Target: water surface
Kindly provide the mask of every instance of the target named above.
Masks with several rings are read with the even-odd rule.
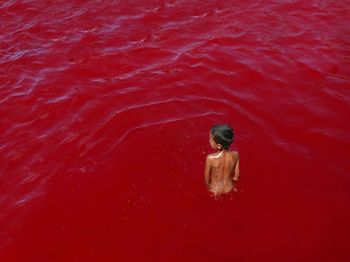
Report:
[[[7,261],[245,261],[349,261],[348,241],[350,212],[349,136],[350,36],[349,1],[186,1],[34,1],[4,0],[0,5],[0,261]],[[240,151],[242,176],[238,193],[216,201],[206,190],[203,180],[204,158],[210,152],[208,134],[211,124],[229,122],[237,132],[233,149]]]

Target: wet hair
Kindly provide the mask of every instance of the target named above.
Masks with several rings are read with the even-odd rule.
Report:
[[[234,132],[232,128],[229,125],[225,124],[217,124],[212,126],[210,131],[213,139],[216,143],[222,145],[224,149],[228,149],[232,143],[234,138]]]

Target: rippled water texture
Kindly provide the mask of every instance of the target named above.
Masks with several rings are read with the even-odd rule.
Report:
[[[349,151],[350,143],[349,105],[350,93],[350,1],[313,0],[306,1],[35,1],[4,0],[0,4],[0,261],[17,261],[242,261],[349,261],[350,181]],[[209,151],[208,134],[210,125],[226,121],[235,127],[236,139],[232,148],[240,151],[242,175],[238,193],[216,200],[210,196],[203,183],[203,160]]]

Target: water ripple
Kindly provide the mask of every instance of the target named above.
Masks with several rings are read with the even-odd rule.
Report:
[[[345,173],[347,160],[343,157],[350,132],[346,119],[349,115],[350,53],[349,29],[345,25],[347,21],[348,5],[343,1],[168,1],[162,3],[135,1],[25,1],[7,0],[0,3],[0,106],[0,187],[2,191],[0,202],[4,207],[0,216],[3,220],[13,212],[19,212],[18,221],[28,207],[34,206],[37,200],[54,190],[62,190],[101,174],[108,173],[107,166],[123,165],[116,160],[120,155],[119,148],[128,142],[131,148],[137,148],[139,143],[147,143],[147,137],[128,140],[138,131],[143,136],[155,132],[161,144],[164,138],[158,126],[174,126],[175,130],[169,139],[175,144],[185,136],[184,125],[189,135],[203,129],[186,146],[205,152],[207,148],[207,129],[214,122],[230,122],[237,128],[237,140],[247,158],[257,158],[256,147],[262,148],[284,163],[283,155],[293,158],[297,154],[300,162],[309,167],[312,159],[324,163],[324,167],[333,170],[324,152],[330,151],[333,164],[341,174]],[[200,163],[202,155],[181,158],[183,165],[192,166],[189,160]],[[164,158],[172,159],[171,153],[164,151]]]

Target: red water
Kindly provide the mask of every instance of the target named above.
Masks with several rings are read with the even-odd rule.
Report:
[[[350,227],[350,122],[350,1],[267,1],[34,1],[4,0],[0,6],[0,261],[254,261],[350,261],[349,243]],[[227,122],[235,128],[236,138],[233,148],[241,153],[241,180],[238,193],[216,200],[206,190],[203,180],[204,158],[209,151],[208,134],[211,124]]]

